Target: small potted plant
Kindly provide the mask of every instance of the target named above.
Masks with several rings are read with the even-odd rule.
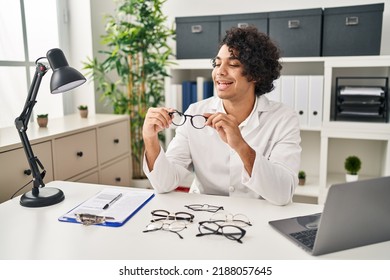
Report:
[[[299,183],[297,183],[301,186],[305,185],[306,175],[305,171],[301,170],[300,170],[298,174]]]
[[[86,105],[81,105],[77,107],[79,108],[78,109],[81,117],[83,118],[87,118],[88,116],[88,106]]]
[[[37,117],[37,122],[40,128],[41,127],[47,127],[48,121],[48,114],[38,114]]]
[[[359,157],[352,155],[354,156],[348,156],[345,160],[344,166],[346,171],[347,171],[346,177],[346,181],[349,182],[358,180],[358,172],[360,171],[361,167],[361,161]]]

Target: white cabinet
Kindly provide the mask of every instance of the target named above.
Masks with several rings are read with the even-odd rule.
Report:
[[[359,173],[360,179],[390,175],[390,123],[334,121],[335,85],[337,77],[390,77],[390,56],[360,56],[358,57],[316,57],[294,58],[281,58],[283,68],[281,74],[285,76],[303,76],[316,77],[320,79],[314,87],[322,87],[323,96],[316,96],[315,100],[306,97],[309,103],[308,108],[322,106],[315,110],[307,110],[309,114],[316,112],[313,116],[309,115],[307,120],[301,124],[302,152],[301,170],[305,170],[307,175],[306,185],[297,187],[295,201],[308,201],[322,204],[325,200],[329,186],[335,183],[345,182],[344,159],[350,155],[358,155],[362,161],[362,168]],[[211,77],[211,65],[209,59],[200,60],[176,60],[170,71],[171,77],[166,79],[166,95],[172,98],[172,85],[179,84],[185,80],[194,80],[201,75],[207,79]],[[167,141],[169,142],[174,132],[168,130]]]
[[[34,153],[42,163],[46,171],[44,182],[46,183],[55,180],[61,180],[124,186],[130,186],[131,171],[130,162],[130,138],[129,117],[125,115],[113,115],[97,114],[84,119],[76,114],[50,120],[47,128],[39,128],[35,122],[30,123],[27,132]],[[0,128],[0,203],[8,199],[20,188],[31,181],[32,177],[29,173],[29,166],[20,140],[15,127]],[[31,190],[32,183],[22,190],[18,194]]]

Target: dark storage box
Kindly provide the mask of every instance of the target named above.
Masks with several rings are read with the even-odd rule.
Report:
[[[323,41],[322,56],[340,56],[363,55],[379,55],[380,51],[382,27],[382,21],[384,6],[383,2],[382,4],[378,4],[354,6],[333,8],[324,8],[323,37]]]
[[[219,22],[220,16],[202,16],[200,17],[182,17],[176,18],[176,55],[177,59],[197,59],[206,58],[211,59],[217,54],[219,41]]]
[[[321,42],[322,20],[322,8],[314,8],[316,9],[296,10],[291,11],[271,12],[269,14],[269,37],[278,44],[282,52],[281,55],[284,57],[300,57],[321,56]]]
[[[249,14],[240,14],[228,15],[224,15],[220,17],[221,23],[221,40],[226,34],[226,30],[230,29],[232,27],[245,27],[251,25],[255,26],[260,31],[266,34],[268,34],[268,13],[253,13]]]

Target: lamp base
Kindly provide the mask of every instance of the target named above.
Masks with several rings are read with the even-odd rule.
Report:
[[[32,191],[23,194],[20,200],[20,204],[23,206],[28,207],[41,207],[50,206],[58,203],[64,200],[65,198],[64,194],[61,190],[54,188],[49,188],[43,187],[45,188],[39,188],[39,192],[38,195],[33,195]]]

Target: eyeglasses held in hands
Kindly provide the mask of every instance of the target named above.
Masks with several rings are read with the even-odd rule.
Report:
[[[163,210],[153,210],[151,213],[153,217],[152,222],[156,221],[167,220],[175,220],[182,221],[193,222],[194,216],[193,214],[185,212],[181,212],[171,213],[169,211]]]
[[[240,243],[242,243],[241,239],[245,236],[246,232],[243,228],[233,225],[221,225],[219,224],[215,221],[201,221],[198,228],[200,233],[196,235],[198,237],[208,235],[222,235],[231,240],[234,240]]]
[[[204,128],[207,120],[207,119],[208,118],[202,115],[187,115],[183,113],[176,110],[167,114],[172,118],[172,123],[177,126],[182,126],[186,121],[188,117],[192,126],[197,129],[201,129]]]
[[[225,209],[221,206],[217,206],[206,204],[193,204],[189,205],[185,205],[185,207],[191,210],[196,211],[203,211],[210,212],[214,213],[220,210],[224,210]]]
[[[143,231],[144,233],[161,230],[168,231],[175,233],[182,239],[184,238],[178,233],[187,227],[186,226],[185,222],[181,221],[154,221],[147,225],[146,230]]]

